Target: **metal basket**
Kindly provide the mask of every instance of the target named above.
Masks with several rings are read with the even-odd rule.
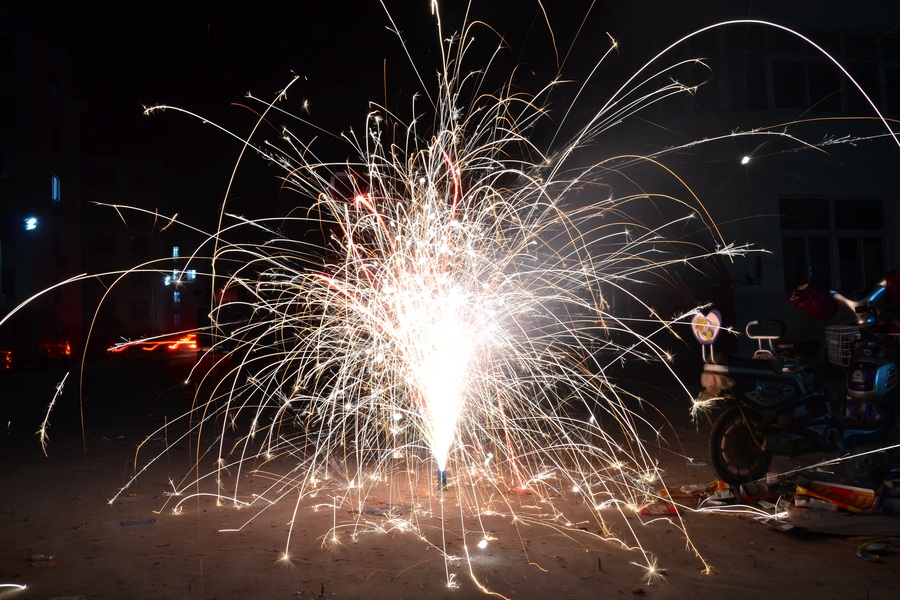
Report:
[[[827,359],[829,364],[840,367],[846,367],[849,365],[852,347],[859,336],[859,326],[848,326],[832,325],[825,328],[825,335],[827,354]]]

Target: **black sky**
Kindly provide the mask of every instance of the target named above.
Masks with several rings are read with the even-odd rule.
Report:
[[[367,2],[368,10],[338,11],[331,2],[302,1],[252,4],[198,3],[74,3],[58,12],[54,27],[67,44],[72,57],[80,93],[87,105],[83,131],[86,147],[97,153],[141,153],[140,142],[178,144],[179,140],[157,140],[168,133],[166,121],[178,121],[174,131],[186,137],[192,126],[180,117],[144,118],[141,107],[156,104],[174,105],[230,127],[241,125],[240,110],[231,105],[242,102],[247,91],[269,100],[298,73],[306,85],[296,86],[294,94],[334,113],[338,87],[345,85],[346,77],[357,78],[360,91],[381,79],[371,75],[378,52],[361,52],[360,37],[366,22],[374,23],[375,6]],[[383,47],[384,28],[372,26],[365,36]]]
[[[82,122],[82,141],[85,154],[159,159],[169,164],[184,196],[202,189],[212,197],[221,197],[241,144],[197,119],[170,111],[144,117],[142,107],[157,104],[173,105],[195,113],[244,136],[249,133],[258,116],[242,106],[248,91],[265,100],[271,100],[296,75],[300,77],[279,107],[304,116],[324,130],[336,134],[363,125],[370,101],[408,109],[413,94],[422,89],[379,0],[281,0],[235,3],[205,1],[117,2],[90,0],[62,4],[48,0],[36,0],[30,5],[54,37],[65,43],[75,72],[77,89],[86,106]],[[548,59],[549,38],[537,0],[477,0],[470,20],[483,19],[508,39],[510,67],[522,61],[539,63]],[[438,35],[429,0],[387,0],[388,8],[426,85],[433,88]],[[578,0],[579,10],[557,8],[550,18],[568,37],[591,2]],[[458,30],[467,1],[446,0],[440,4],[446,36]],[[305,140],[320,135],[319,147],[327,147],[326,137],[285,120],[280,121]],[[483,28],[478,41],[493,49],[499,39]],[[336,154],[328,159],[343,160],[349,156]],[[302,112],[303,103],[309,102],[310,113]],[[508,76],[505,66],[494,70]],[[253,181],[262,191],[266,182]],[[344,152],[349,152],[345,144],[335,144]]]
[[[46,20],[54,35],[66,42],[73,60],[81,93],[87,102],[86,140],[93,148],[123,149],[121,123],[140,123],[142,106],[160,103],[177,105],[214,120],[236,116],[231,104],[242,100],[247,90],[264,99],[270,99],[297,74],[302,77],[288,98],[309,99],[314,120],[322,119],[326,128],[360,123],[368,100],[383,101],[386,80],[390,99],[410,96],[417,88],[397,37],[387,30],[388,19],[378,0],[311,0],[233,3],[211,2],[105,2],[94,0],[64,6],[38,10],[53,17]],[[437,44],[437,31],[426,0],[392,0],[390,10],[419,63],[426,65]],[[497,27],[514,36],[531,27],[539,11],[537,2],[476,2],[481,14],[503,14]],[[441,3],[448,22],[459,20],[461,1]],[[514,13],[504,9],[525,5],[529,8]]]
[[[141,107],[159,103],[179,106],[245,135],[256,121],[255,115],[237,106],[248,91],[263,99],[271,99],[297,74],[300,78],[281,107],[297,113],[305,100],[311,105],[310,120],[333,134],[363,125],[369,101],[386,102],[390,108],[407,107],[413,94],[421,90],[396,35],[388,31],[389,19],[379,0],[266,0],[238,3],[204,0],[142,2],[97,0],[61,3],[54,0],[31,0],[28,4],[57,39],[64,41],[71,55],[80,94],[86,103],[82,134],[86,153],[168,157],[183,169],[201,170],[239,151],[239,145],[198,122],[172,112],[144,118]],[[493,71],[505,77],[515,64],[527,84],[528,70],[556,62],[539,0],[473,0],[470,21],[483,19],[509,42],[509,65],[494,66]],[[615,4],[599,0],[568,0],[564,2],[542,2],[562,56],[588,13],[600,29],[587,27],[580,33],[581,48],[573,55],[586,55],[589,62],[598,58],[607,43],[596,31],[605,29],[628,41],[628,33],[611,26]],[[385,0],[427,88],[433,89],[438,34],[428,0]],[[458,30],[468,0],[441,0],[445,37]],[[482,28],[478,42],[492,47],[497,40]],[[535,85],[545,84],[555,73],[544,72],[534,78]],[[699,25],[714,17],[697,15]],[[577,77],[577,69],[564,74]],[[299,132],[303,138],[315,134]]]

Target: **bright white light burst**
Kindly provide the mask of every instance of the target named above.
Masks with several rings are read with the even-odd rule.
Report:
[[[495,35],[483,25],[467,25],[461,35],[445,37],[434,2],[441,60],[437,86],[412,99],[406,119],[394,108],[373,105],[361,131],[342,136],[354,159],[340,163],[318,159],[315,146],[285,127],[274,141],[245,140],[248,147],[283,168],[285,188],[296,191],[300,208],[287,216],[249,220],[223,212],[221,229],[209,238],[215,283],[223,300],[211,308],[216,341],[211,353],[226,351],[232,369],[224,378],[220,369],[194,374],[204,395],[184,418],[189,435],[211,440],[211,472],[175,488],[170,497],[178,513],[206,486],[235,506],[266,508],[295,497],[294,513],[319,508],[333,512],[334,528],[324,539],[349,539],[363,531],[417,531],[425,543],[444,548],[418,529],[413,513],[443,511],[449,498],[478,523],[485,515],[505,515],[568,530],[589,517],[602,538],[608,534],[603,515],[614,508],[625,512],[660,497],[660,472],[638,436],[645,404],[608,377],[610,363],[622,359],[667,362],[668,350],[633,330],[633,323],[611,309],[606,297],[613,291],[643,306],[640,283],[672,265],[704,261],[711,255],[691,241],[687,254],[664,234],[671,223],[705,234],[715,253],[730,257],[746,250],[722,241],[705,209],[685,187],[686,201],[623,186],[634,183],[620,174],[636,162],[669,173],[654,157],[622,156],[584,163],[582,150],[623,119],[673,94],[692,92],[664,68],[637,74],[610,97],[566,143],[545,151],[536,144],[555,82],[531,97],[519,92],[512,75],[497,91],[480,89],[501,48],[470,72],[463,70],[472,38]],[[656,207],[668,199],[679,212],[669,224],[643,224],[628,215],[644,201]],[[280,108],[290,85],[274,104],[260,103],[260,124],[292,119],[297,130],[312,124]],[[249,470],[271,483],[265,490],[243,491],[242,472]],[[566,515],[567,496],[578,498],[590,515]],[[640,550],[648,579],[660,573],[653,555]],[[666,331],[679,315],[654,318],[653,329]],[[391,497],[387,506],[369,507],[372,496]],[[490,532],[479,531],[482,549]],[[289,533],[283,557],[291,556]],[[447,570],[447,585],[459,583]]]

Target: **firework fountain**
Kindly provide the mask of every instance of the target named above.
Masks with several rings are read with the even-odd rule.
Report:
[[[628,216],[632,204],[663,201],[645,192],[621,195],[608,181],[635,161],[665,170],[655,156],[626,156],[584,166],[578,153],[623,118],[667,97],[692,90],[667,76],[681,64],[632,77],[566,143],[551,151],[538,147],[531,136],[549,117],[545,107],[557,81],[530,97],[516,91],[512,78],[500,91],[481,89],[485,72],[463,70],[477,24],[449,37],[435,14],[441,61],[436,87],[411,100],[411,117],[403,119],[387,106],[373,106],[360,133],[341,137],[356,158],[342,163],[320,160],[314,147],[285,127],[274,141],[258,142],[256,131],[243,140],[246,149],[282,167],[284,187],[297,193],[305,208],[287,216],[249,220],[222,211],[219,230],[206,242],[213,259],[211,276],[222,300],[211,307],[214,370],[196,369],[192,376],[206,392],[181,419],[197,451],[197,468],[174,488],[166,509],[187,511],[190,498],[211,494],[224,503],[255,511],[248,522],[274,506],[293,502],[293,523],[307,510],[325,506],[334,512],[334,528],[323,537],[326,545],[392,527],[411,532],[450,561],[458,559],[444,545],[445,524],[436,540],[426,533],[425,520],[458,510],[461,539],[490,543],[491,532],[479,522],[489,513],[572,532],[575,517],[566,513],[566,498],[577,497],[596,525],[584,537],[608,539],[607,512],[628,512],[659,498],[665,489],[657,463],[640,442],[645,402],[610,376],[602,355],[668,364],[667,351],[610,308],[605,296],[614,291],[641,305],[640,285],[673,264],[747,251],[722,240],[705,209],[686,186],[683,200],[667,198],[681,213],[675,220],[707,233],[712,253],[690,244],[690,253],[665,251],[679,243],[664,238],[665,227],[644,225]],[[295,79],[273,103],[260,101],[260,126],[279,118],[312,125],[280,108]],[[617,541],[634,550],[649,577],[656,573],[656,560],[633,531]],[[240,475],[249,470],[269,484],[245,490]],[[668,330],[684,315],[668,315],[651,323],[656,330]],[[264,242],[233,242],[247,231],[265,236]],[[373,496],[386,500],[377,519],[368,510]],[[142,447],[140,464],[152,465],[157,457]],[[283,558],[291,560],[291,535],[288,531]],[[458,584],[448,567],[447,584]]]
[[[624,115],[685,88],[674,83],[648,92],[623,88],[570,143],[554,154],[543,153],[528,138],[546,114],[541,104],[554,85],[535,96],[484,93],[476,75],[462,71],[472,29],[441,44],[442,64],[436,92],[414,102],[409,124],[385,107],[372,106],[361,135],[344,136],[358,160],[342,163],[311,160],[314,151],[286,128],[278,141],[246,146],[284,168],[284,186],[315,202],[291,224],[319,230],[300,240],[283,235],[270,221],[236,219],[214,237],[214,276],[232,300],[212,307],[219,346],[226,347],[234,370],[188,415],[190,434],[206,440],[217,467],[177,488],[176,513],[210,481],[217,496],[237,504],[270,506],[290,495],[298,510],[311,497],[328,496],[330,509],[357,515],[325,536],[329,543],[377,529],[365,515],[371,497],[388,494],[388,516],[419,532],[421,515],[449,510],[448,501],[463,515],[501,514],[572,530],[574,518],[562,510],[567,495],[583,497],[605,538],[603,510],[631,511],[657,497],[662,486],[656,460],[644,450],[637,431],[642,419],[633,409],[642,403],[607,377],[599,357],[610,353],[665,363],[667,353],[609,310],[603,294],[614,289],[624,292],[648,273],[683,259],[683,253],[667,255],[661,233],[628,219],[624,206],[645,197],[617,198],[596,180],[607,164],[572,170],[569,157]],[[232,471],[267,472],[273,483],[263,493],[226,485]],[[270,239],[262,244],[228,243],[240,227],[265,231]],[[237,304],[246,307],[247,320],[228,324],[224,315]],[[684,215],[714,233],[699,204]],[[265,121],[282,113],[278,102],[262,106]],[[268,464],[287,458],[291,468],[277,476]],[[487,529],[455,533],[488,542]],[[423,539],[453,560],[445,546],[442,540]],[[656,564],[647,552],[641,562],[651,574]],[[663,330],[672,324],[662,318],[654,325]],[[283,556],[290,561],[290,534]],[[636,534],[625,545],[640,546]]]

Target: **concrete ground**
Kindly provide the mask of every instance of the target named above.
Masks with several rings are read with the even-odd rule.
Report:
[[[196,447],[153,432],[174,420],[190,406],[191,394],[182,384],[190,360],[107,362],[88,368],[80,391],[75,371],[51,412],[46,457],[36,434],[63,370],[1,375],[3,429],[0,447],[0,598],[474,598],[494,594],[509,598],[583,598],[643,596],[655,598],[726,597],[733,599],[815,595],[824,598],[894,599],[900,579],[900,541],[894,516],[867,530],[847,516],[850,526],[840,535],[777,530],[726,504],[722,512],[697,511],[698,497],[688,493],[716,480],[705,452],[709,426],[689,421],[688,395],[648,374],[625,374],[639,394],[659,409],[647,413],[651,425],[664,431],[664,442],[648,434],[644,442],[663,468],[679,514],[607,511],[602,528],[590,508],[562,495],[548,503],[524,494],[506,494],[497,505],[506,508],[475,517],[460,510],[461,489],[438,492],[425,485],[414,508],[392,500],[391,490],[374,484],[367,492],[365,514],[354,514],[332,497],[302,498],[288,490],[280,502],[264,508],[258,504],[241,509],[201,494],[181,504],[170,493],[198,466]],[[248,495],[270,489],[271,482],[292,469],[288,461],[275,461],[256,473],[226,473],[226,477],[243,477]],[[772,473],[790,471],[815,459],[776,461]],[[126,490],[143,456],[159,456]],[[647,560],[658,566],[657,577],[647,578]],[[352,523],[330,535],[334,523]],[[485,549],[476,543],[489,537]]]

